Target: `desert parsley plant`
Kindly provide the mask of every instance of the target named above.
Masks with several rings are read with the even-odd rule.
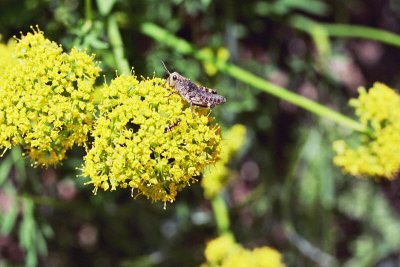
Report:
[[[359,98],[350,100],[350,105],[354,107],[361,123],[371,131],[368,135],[365,134],[359,135],[359,146],[352,146],[341,140],[336,141],[333,145],[336,155],[334,159],[334,163],[339,166],[346,172],[353,175],[361,177],[369,176],[376,177],[383,177],[392,180],[399,171],[400,167],[400,96],[397,92],[385,85],[377,82],[368,91],[364,88],[359,88]]]
[[[35,29],[33,33],[29,33],[6,46],[2,45],[0,49],[1,56],[0,63],[0,146],[7,149],[19,144],[32,159],[35,165],[43,165],[56,164],[65,158],[66,151],[76,144],[81,146],[85,144],[93,121],[94,105],[91,99],[95,81],[101,71],[94,61],[94,57],[85,52],[74,49],[69,53],[65,53],[60,45],[45,38],[41,30]]]
[[[155,78],[150,78],[138,80],[134,75],[122,75],[111,81],[110,85],[105,84],[102,89],[103,99],[99,105],[99,114],[96,120],[92,134],[94,141],[92,145],[84,159],[83,174],[92,180],[88,184],[93,184],[95,193],[98,189],[109,190],[115,190],[119,188],[127,188],[137,195],[141,194],[154,201],[171,202],[175,200],[177,192],[194,182],[205,166],[216,162],[220,148],[220,128],[216,125],[211,124],[212,118],[197,112],[193,117],[191,110],[163,79]],[[177,123],[172,129],[167,126]]]

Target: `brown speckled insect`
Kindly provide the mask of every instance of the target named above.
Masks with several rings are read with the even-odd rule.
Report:
[[[177,72],[170,73],[163,61],[161,61],[165,69],[169,75],[167,79],[169,86],[173,87],[175,91],[179,93],[182,98],[186,100],[189,104],[193,114],[192,105],[196,106],[205,107],[209,109],[213,108],[217,105],[222,104],[226,102],[226,98],[220,95],[218,95],[216,91],[207,87],[199,86],[194,83],[189,79],[181,75]]]

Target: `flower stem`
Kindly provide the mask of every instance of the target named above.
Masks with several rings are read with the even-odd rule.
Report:
[[[212,206],[219,234],[225,234],[229,232],[229,226],[230,222],[229,219],[228,210],[225,202],[221,195],[218,195],[212,199]]]
[[[355,130],[360,131],[366,131],[364,126],[348,117],[343,115],[338,112],[302,96],[292,92],[284,88],[268,82],[261,78],[238,67],[230,64],[224,64],[219,67],[220,70],[241,81],[261,90],[271,94],[295,105],[303,108],[318,115],[332,120],[342,125]]]
[[[92,21],[92,0],[85,0],[85,17],[86,21]]]
[[[364,126],[358,122],[318,103],[292,92],[285,88],[275,85],[233,64],[225,62],[219,61],[211,55],[202,52],[193,48],[191,44],[186,41],[175,36],[157,25],[150,23],[145,23],[141,25],[141,30],[145,35],[149,36],[159,42],[172,47],[177,51],[183,54],[191,54],[197,59],[211,63],[219,70],[234,78],[277,97],[316,114],[316,115],[330,119],[346,127],[363,132],[367,132]]]

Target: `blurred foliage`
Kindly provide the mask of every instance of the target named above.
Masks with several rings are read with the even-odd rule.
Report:
[[[400,4],[393,0],[352,1],[303,0],[240,1],[178,0],[157,1],[99,0],[0,0],[0,31],[2,42],[29,30],[30,25],[39,25],[49,39],[61,43],[67,52],[74,47],[86,49],[95,54],[108,81],[118,73],[130,72],[132,65],[138,77],[166,76],[160,60],[166,62],[168,68],[208,87],[216,89],[229,100],[212,111],[224,129],[238,123],[245,125],[247,140],[229,166],[230,182],[218,199],[211,203],[204,198],[199,182],[179,194],[175,203],[163,208],[162,204],[152,204],[142,197],[132,199],[128,192],[102,192],[93,197],[89,189],[83,187],[84,179],[76,178],[85,151],[77,147],[68,153],[68,158],[61,166],[46,169],[32,168],[22,156],[18,148],[6,152],[0,161],[0,264],[6,266],[198,266],[204,261],[205,244],[221,231],[216,207],[226,206],[230,229],[236,241],[247,249],[269,245],[281,252],[286,266],[399,266],[399,247],[400,217],[400,181],[358,180],[343,174],[332,163],[332,141],[345,137],[347,142],[356,142],[349,129],[337,125],[323,117],[318,117],[252,86],[247,82],[219,68],[214,69],[191,53],[182,53],[181,48],[154,40],[144,33],[142,27],[146,23],[157,25],[167,32],[190,43],[194,48],[221,59],[224,66],[235,64],[250,73],[345,114],[353,114],[347,100],[357,95],[357,87],[369,88],[376,80],[395,88],[400,86],[398,36],[384,31],[400,33]],[[356,25],[372,27],[366,30]]]

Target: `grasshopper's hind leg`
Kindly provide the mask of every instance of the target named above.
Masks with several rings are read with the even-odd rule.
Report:
[[[207,105],[207,108],[209,111],[207,115],[208,117],[211,113],[213,107],[214,109],[215,105],[212,103],[210,101]]]
[[[190,104],[190,109],[192,114],[192,118],[194,118],[195,117],[193,109],[193,105],[191,101]]]

